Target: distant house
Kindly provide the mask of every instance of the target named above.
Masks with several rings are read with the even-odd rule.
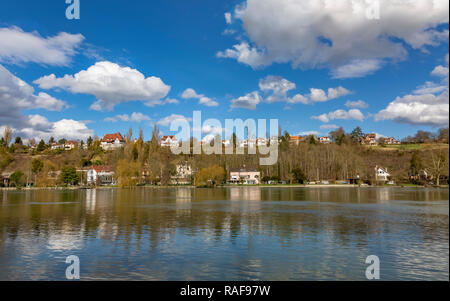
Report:
[[[301,137],[299,136],[290,136],[290,141],[288,141],[292,144],[298,145],[300,143],[301,139]]]
[[[178,146],[179,144],[177,139],[176,136],[163,136],[161,140],[161,146],[164,147]]]
[[[264,138],[259,138],[256,140],[256,144],[258,147],[263,146],[267,146],[268,142],[269,142],[268,139]]]
[[[375,169],[375,180],[377,181],[384,182],[382,181],[386,182],[390,180],[390,176],[392,176],[388,173],[387,169],[376,166]]]
[[[228,140],[222,140],[222,145],[226,147],[231,145],[231,141],[227,139]]]
[[[11,173],[2,173],[0,176],[0,177],[3,187],[9,187],[10,183],[10,176],[13,174]]]
[[[114,177],[114,172],[110,166],[91,166],[87,171],[87,184],[92,185],[111,185],[115,184]]]
[[[320,143],[326,144],[331,143],[331,141],[330,137],[324,136],[319,138]]]
[[[120,148],[124,146],[125,144],[125,140],[119,132],[118,133],[105,135],[101,141],[101,145],[102,149],[107,150],[112,150]]]
[[[408,173],[410,181],[432,181],[433,179],[433,177],[431,173],[430,174],[426,169],[422,170],[417,173],[416,174],[411,171]]]
[[[261,178],[260,173],[257,169],[247,168],[243,167],[245,168],[230,169],[229,182],[229,183],[236,184],[240,184],[240,183],[248,185],[256,185],[260,184]]]
[[[394,139],[396,138],[391,137],[389,138],[385,138],[383,139],[383,143],[387,145],[397,145],[401,144],[401,141]]]
[[[53,150],[64,149],[65,147],[65,145],[63,144],[53,143],[51,146],[51,150]]]
[[[366,134],[363,139],[362,143],[366,145],[370,145],[372,146],[377,145],[377,141],[376,139],[377,135],[376,133],[372,133],[370,134]]]
[[[189,163],[185,162],[182,162],[176,165],[176,173],[172,178],[172,182],[175,184],[191,184],[193,175],[194,175],[192,167]]]
[[[78,143],[75,141],[66,141],[64,144],[64,150],[66,150],[66,151],[74,149],[77,145]]]

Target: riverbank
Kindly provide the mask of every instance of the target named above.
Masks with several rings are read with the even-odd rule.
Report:
[[[283,184],[268,185],[262,184],[264,185],[227,185],[217,186],[214,188],[242,188],[249,187],[272,188],[384,188],[388,187],[397,188],[438,188],[442,189],[449,188],[449,185],[431,186],[424,186],[411,184],[399,185],[388,185],[378,186],[345,184],[317,184],[313,185],[309,184],[303,185],[287,184],[283,185]],[[49,190],[77,190],[96,189],[100,190],[113,189],[120,189],[120,187],[116,186],[83,187],[75,186],[69,187],[24,187],[20,188],[10,187],[0,187],[0,191],[26,191]],[[148,188],[152,189],[175,188],[181,188],[202,189],[192,185],[177,185],[163,186],[147,185],[145,186],[137,186],[131,188]]]

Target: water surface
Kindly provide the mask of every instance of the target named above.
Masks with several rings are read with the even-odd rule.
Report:
[[[64,191],[0,191],[0,280],[65,280],[66,256],[75,255],[81,259],[81,280],[365,280],[366,256],[377,255],[381,260],[381,280],[449,280],[449,189],[399,188],[301,188],[232,187],[213,189],[174,188],[139,188],[127,190],[114,189]]]

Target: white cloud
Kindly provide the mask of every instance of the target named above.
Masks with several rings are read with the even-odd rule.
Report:
[[[138,122],[147,121],[152,119],[148,116],[139,112],[138,113],[134,112],[131,115],[131,121]]]
[[[117,64],[106,61],[96,63],[96,64],[74,75],[66,75],[62,78],[58,78],[53,74],[42,77],[33,82],[37,84],[43,89],[49,89],[60,88],[75,93],[90,94],[96,97],[97,101],[91,105],[91,109],[96,110],[112,110],[114,106],[122,102],[133,101],[144,101],[146,105],[151,106],[164,103],[160,100],[167,95],[171,87],[165,84],[160,78],[152,76],[147,78],[138,70],[127,67],[122,67]]]
[[[299,136],[308,136],[312,135],[317,136],[321,134],[317,131],[306,131],[298,133]]]
[[[355,78],[363,77],[367,75],[372,74],[378,70],[382,67],[382,63],[380,60],[368,59],[362,60],[364,59],[356,59],[345,65],[340,66],[335,69],[331,72],[332,77],[336,79]]]
[[[287,98],[287,92],[296,88],[295,84],[279,76],[267,76],[267,77],[259,81],[259,87],[261,91],[271,93],[265,100],[269,103],[280,101],[285,101]]]
[[[72,58],[77,52],[76,50],[80,45],[84,39],[83,35],[79,34],[70,34],[63,31],[55,36],[45,38],[41,36],[36,32],[24,32],[20,27],[10,27],[8,28],[0,28],[0,62],[16,64],[31,62],[48,65],[65,66],[69,64]]]
[[[230,12],[226,12],[224,15],[225,19],[227,24],[231,24],[232,22],[232,16]]]
[[[200,94],[197,94],[195,90],[191,88],[188,88],[182,93],[181,97],[185,99],[200,98],[204,96]]]
[[[164,101],[164,103],[169,104],[179,104],[179,101],[177,99],[171,98],[166,98]]]
[[[231,103],[231,108],[242,108],[251,110],[255,110],[257,105],[263,100],[257,91],[255,91],[250,93],[246,95],[232,100]]]
[[[253,67],[257,67],[270,65],[270,61],[266,58],[264,53],[258,49],[251,47],[247,42],[241,42],[241,43],[233,46],[233,49],[228,49],[224,51],[220,51],[217,53],[217,57],[222,58],[231,58],[235,59],[239,62],[249,65]]]
[[[63,138],[77,140],[84,140],[91,136],[94,136],[94,131],[88,128],[84,122],[69,119],[65,119],[55,122],[49,122],[45,117],[38,115],[32,115],[28,117],[30,126],[17,130],[17,134],[27,139],[35,138],[36,139],[43,139],[47,141],[50,137],[54,137],[56,139],[61,139]]]
[[[294,68],[330,68],[333,76],[338,78],[359,77],[373,72],[380,68],[382,63],[389,60],[401,60],[407,57],[409,47],[424,50],[428,46],[435,46],[448,39],[448,29],[438,30],[438,26],[449,22],[449,8],[447,0],[432,0],[400,1],[382,0],[369,2],[349,0],[327,1],[307,0],[303,1],[281,0],[248,0],[236,7],[232,18],[241,19],[243,29],[250,42],[242,41],[231,48],[217,53],[218,57],[232,58],[256,68],[274,63],[291,63]],[[379,4],[380,18],[373,18],[367,13],[375,4]]]
[[[214,137],[219,134],[220,135],[227,130],[224,128],[214,126],[209,124],[206,124],[202,127],[201,132],[205,134],[211,135]],[[196,131],[195,128],[194,131]]]
[[[69,107],[69,105],[65,102],[61,100],[55,98],[43,92],[40,92],[35,98],[35,102],[37,107],[47,109],[45,110],[54,111],[60,111],[64,109]]]
[[[429,81],[426,82],[426,83],[422,85],[417,87],[413,92],[413,94],[421,95],[426,94],[435,94],[440,93],[448,89],[448,87],[447,85],[443,85]]]
[[[362,100],[352,101],[348,100],[345,105],[346,107],[355,108],[359,108],[364,109],[362,108],[367,108],[370,106],[367,103]]]
[[[404,123],[414,125],[445,126],[449,124],[449,97],[448,90],[436,96],[432,94],[414,95],[406,95],[402,97],[398,97],[387,106],[388,107],[375,115],[375,121],[388,120],[392,120],[399,123]]]
[[[124,122],[128,122],[128,121],[140,123],[140,122],[145,121],[151,120],[152,119],[148,116],[139,112],[133,112],[130,116],[126,114],[119,114],[113,117],[108,117],[104,119],[104,121],[109,122],[116,122],[120,121]]]
[[[27,124],[27,117],[22,114],[21,110],[40,109],[44,109],[52,111],[59,111],[69,106],[63,101],[55,98],[45,93],[34,94],[34,88],[22,80],[10,73],[7,69],[0,65],[0,125],[10,125],[14,127],[21,128]]]
[[[445,67],[441,65],[435,67],[431,74],[435,76],[444,77],[448,77],[449,75],[449,66]]]
[[[199,100],[199,104],[211,107],[217,106],[219,105],[218,102],[215,101],[210,98],[209,98],[202,94],[198,94],[194,89],[190,88],[188,88],[182,93],[181,97],[185,99],[197,99]]]
[[[328,95],[324,90],[320,89],[312,88],[310,89],[309,100],[312,102],[324,102],[341,97],[347,95],[351,93],[350,91],[340,86],[336,88],[329,88],[328,91]]]
[[[337,120],[335,119],[344,120],[356,120],[363,121],[364,117],[360,110],[356,109],[352,109],[348,111],[342,110],[337,110],[333,112],[328,113],[319,115],[320,116],[313,116],[310,118],[314,119],[327,123],[332,120]]]
[[[448,73],[443,72],[443,70],[435,68],[431,74],[442,78],[441,83],[437,83],[429,81],[415,89],[412,93],[402,97],[398,97],[388,105],[385,109],[378,112],[375,116],[375,121],[388,120],[392,120],[399,123],[404,123],[414,125],[443,126],[448,126],[449,122],[449,98]],[[448,66],[448,54],[445,59]],[[436,72],[437,69],[441,71]]]
[[[14,134],[26,139],[36,138],[41,139],[47,139],[51,137],[73,139],[84,139],[90,136],[93,136],[94,132],[86,127],[87,121],[77,121],[70,119],[65,119],[55,122],[51,122],[41,115],[33,115],[27,116],[22,113],[23,110],[27,110],[39,108],[54,111],[59,111],[67,107],[66,103],[42,92],[34,96],[34,89],[28,84],[12,74],[0,64],[0,128],[4,128],[7,124],[14,129]]]
[[[339,128],[339,126],[334,124],[323,124],[325,125],[321,125],[320,128],[321,129],[335,129]]]
[[[287,99],[287,102],[292,104],[299,103],[307,104],[310,103],[309,99],[308,97],[301,94],[297,94]]]
[[[158,125],[165,126],[169,126],[171,123],[172,122],[176,120],[184,120],[188,121],[188,122],[192,120],[192,118],[188,118],[182,115],[173,114],[164,118],[163,118],[157,122]]]

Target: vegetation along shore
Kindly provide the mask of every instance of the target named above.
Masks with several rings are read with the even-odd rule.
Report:
[[[420,131],[414,136],[398,141],[383,137],[377,138],[375,134],[364,134],[359,127],[348,134],[341,128],[330,133],[328,137],[307,136],[303,137],[292,136],[285,132],[277,138],[278,150],[278,162],[271,166],[259,166],[260,154],[222,154],[174,155],[168,144],[178,143],[175,136],[160,136],[158,127],[154,126],[151,141],[144,141],[142,129],[135,139],[131,130],[123,136],[119,133],[98,137],[93,137],[85,141],[48,140],[23,142],[19,136],[13,140],[10,128],[6,128],[0,141],[0,188],[6,189],[27,188],[46,188],[71,189],[97,187],[125,187],[144,186],[148,187],[175,186],[184,186],[207,187],[229,185],[253,185],[277,187],[301,187],[386,185],[407,186],[437,186],[448,185],[449,173],[449,159],[448,128],[439,129],[436,133]],[[241,142],[233,135],[228,142],[238,146]],[[217,139],[206,143],[217,143]],[[258,138],[254,143],[261,143]],[[246,145],[252,142],[247,140]]]

